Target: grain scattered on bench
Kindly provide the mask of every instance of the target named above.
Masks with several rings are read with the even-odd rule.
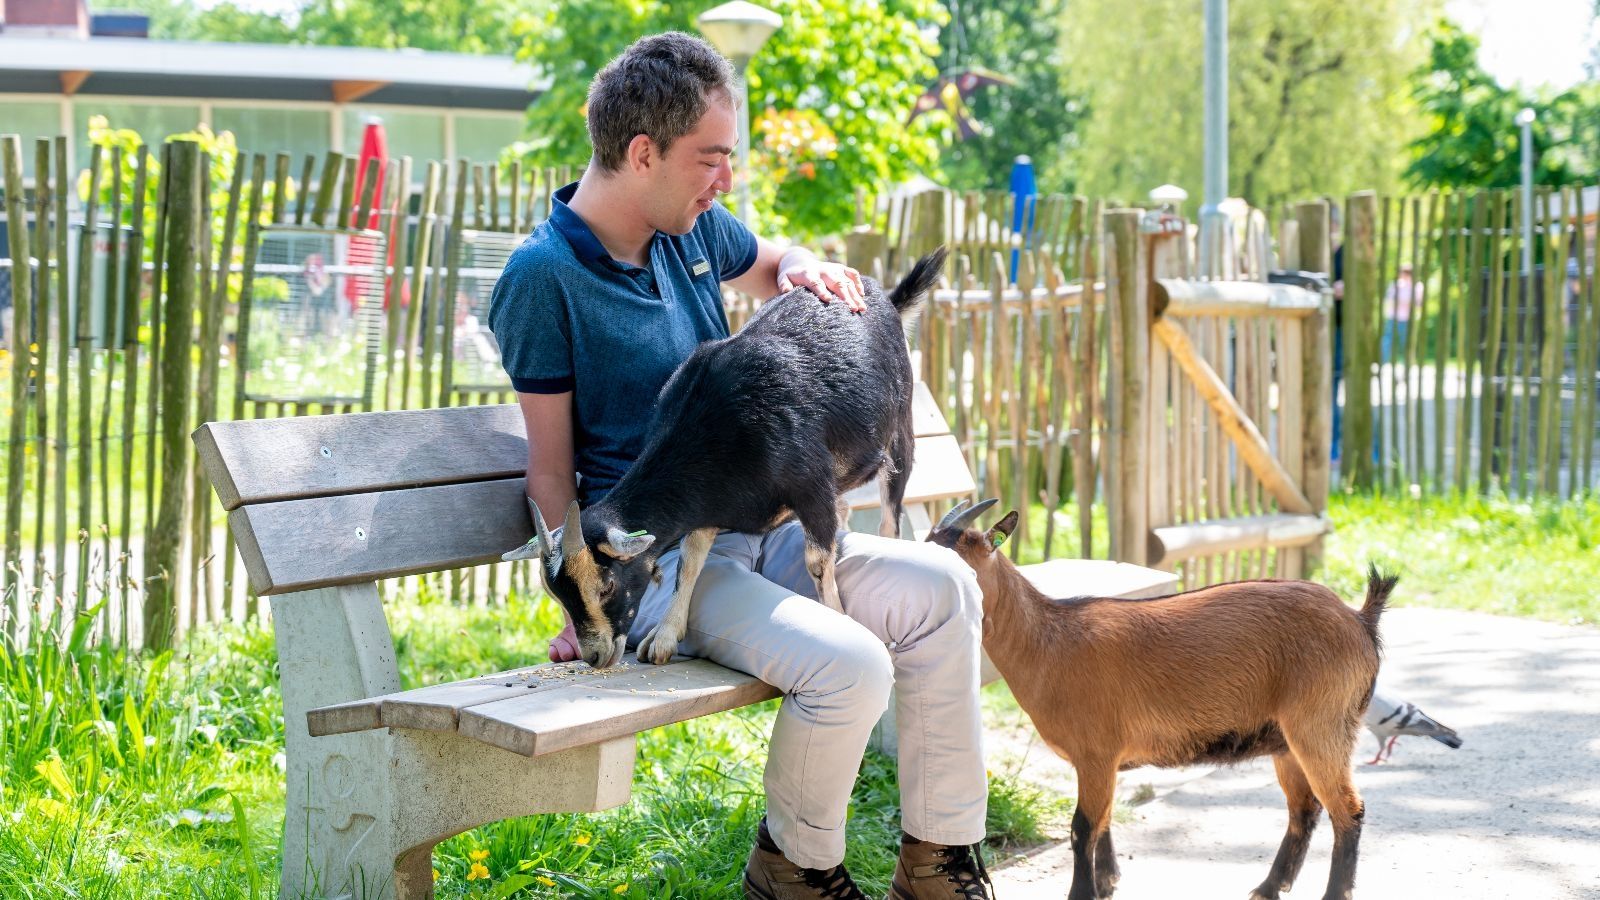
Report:
[[[308,731],[315,736],[390,727],[453,732],[532,758],[778,697],[778,691],[760,680],[705,660],[679,657],[662,666],[639,663],[630,655],[619,666],[597,671],[581,663],[554,663],[315,709],[308,713]]]

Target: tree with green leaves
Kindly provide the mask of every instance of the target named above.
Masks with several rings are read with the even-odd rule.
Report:
[[[1078,122],[1084,111],[1081,99],[1070,90],[1059,28],[1065,9],[1064,0],[949,0],[950,22],[940,31],[940,71],[947,76],[979,66],[1011,78],[1014,84],[985,87],[974,92],[967,101],[968,108],[978,132],[962,141],[952,128],[941,151],[941,167],[947,185],[958,190],[1006,188],[1013,161],[1019,155],[1029,155],[1034,164],[1039,189],[1045,193],[1072,191],[1075,181],[1071,151]]]
[[[855,187],[886,187],[936,167],[942,116],[922,116],[907,124],[914,101],[936,74],[937,45],[923,29],[944,22],[943,8],[934,0],[898,0],[867,5],[841,0],[777,0],[769,5],[785,19],[782,27],[749,65],[753,159],[752,200],[763,230],[802,236],[843,231],[853,222]],[[530,109],[531,130],[540,139],[526,149],[537,164],[583,164],[590,153],[583,113],[588,84],[597,70],[639,36],[670,30],[694,31],[694,18],[717,0],[678,5],[659,0],[540,0],[518,20],[519,58],[544,68],[553,85]]]
[[[1556,94],[1530,94],[1500,85],[1478,62],[1478,40],[1447,20],[1439,20],[1431,33],[1428,61],[1413,72],[1411,94],[1429,122],[1429,130],[1410,144],[1411,160],[1404,173],[1408,181],[1420,187],[1511,187],[1520,184],[1520,128],[1514,121],[1521,108],[1532,108],[1537,114],[1531,129],[1535,154],[1534,182],[1541,185],[1575,184],[1592,176],[1600,159],[1600,92],[1590,83]]]
[[[302,44],[386,48],[406,48],[473,54],[511,54],[517,44],[512,32],[515,8],[509,0],[371,0],[306,0],[291,18],[251,9],[228,0],[203,8],[193,0],[122,0],[121,6],[151,16],[150,35],[158,39]]]
[[[1237,0],[1229,4],[1230,193],[1259,206],[1321,194],[1338,195],[1361,188],[1387,189],[1396,182],[1406,146],[1421,130],[1405,92],[1407,74],[1424,55],[1418,36],[1439,0]],[[1065,19],[1065,45],[1071,86],[1086,93],[1088,109],[1076,145],[1081,174],[1080,191],[1094,195],[1141,201],[1149,190],[1167,181],[1188,188],[1197,207],[1203,172],[1203,25],[1201,5],[1192,0],[1076,0]]]

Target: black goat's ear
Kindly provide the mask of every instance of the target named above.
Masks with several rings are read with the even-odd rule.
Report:
[[[1013,533],[1019,521],[1018,511],[1012,510],[987,531],[987,537],[991,548],[998,549]]]

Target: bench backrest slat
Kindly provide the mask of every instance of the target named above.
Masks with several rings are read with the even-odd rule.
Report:
[[[225,510],[248,504],[511,477],[526,474],[527,450],[523,418],[516,404],[424,410],[232,421],[207,423],[193,435],[199,456]]]
[[[530,538],[531,528],[522,496],[527,455],[523,417],[515,404],[208,423],[193,435],[199,454],[226,510],[253,589],[262,596],[498,562],[501,554]],[[915,460],[905,499],[908,505],[969,494],[974,488],[963,456],[925,386],[918,384],[914,394]],[[878,504],[878,487],[870,483],[849,496],[854,509]]]
[[[532,529],[524,497],[524,477],[499,480],[246,505],[228,514],[253,589],[262,596],[498,562],[500,555],[531,538]]]
[[[207,474],[225,510],[248,504],[513,477],[526,473],[527,453],[523,416],[515,403],[415,411],[383,412],[206,423],[193,436]],[[919,382],[914,390],[913,425],[918,438],[950,432],[926,387]]]

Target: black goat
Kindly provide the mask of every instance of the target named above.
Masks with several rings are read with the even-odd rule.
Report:
[[[537,506],[532,509],[537,537],[505,558],[541,557],[548,587],[575,623],[581,657],[599,669],[619,661],[645,589],[659,577],[656,562],[662,549],[683,540],[674,597],[665,616],[637,648],[640,660],[663,664],[674,654],[687,625],[691,593],[718,530],[763,533],[793,514],[806,534],[806,566],[827,606],[843,611],[834,578],[836,532],[842,521],[842,494],[876,477],[880,479],[883,535],[898,536],[905,488],[913,457],[912,374],[904,329],[940,272],[947,251],[942,248],[923,258],[886,298],[878,283],[865,278],[867,310],[853,315],[843,303],[822,304],[806,289],[794,289],[766,303],[737,335],[700,345],[664,385],[642,454],[606,498],[581,511],[576,501],[567,509],[559,542],[553,539]]]

